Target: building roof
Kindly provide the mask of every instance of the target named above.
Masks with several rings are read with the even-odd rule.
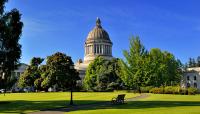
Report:
[[[96,26],[93,28],[94,29],[90,31],[87,37],[86,42],[86,43],[93,42],[97,42],[95,41],[99,42],[99,41],[111,43],[112,45],[111,39],[110,41],[109,34],[102,28],[101,24],[101,20],[98,18],[97,18],[96,22]]]
[[[194,67],[190,68],[187,68],[187,71],[192,71],[190,70],[199,71],[200,73],[200,67]]]

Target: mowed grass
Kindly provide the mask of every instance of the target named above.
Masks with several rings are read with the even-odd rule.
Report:
[[[0,94],[0,113],[13,113],[11,114],[18,113],[25,113],[38,111],[44,109],[49,109],[63,107],[69,107],[70,93],[71,92],[56,92],[54,93],[10,93],[9,95],[9,93],[4,96],[3,94]],[[114,97],[118,95],[119,94],[125,93],[126,94],[126,98],[130,98],[138,95],[139,94],[127,93],[122,91],[120,92],[73,92],[73,94],[74,104],[79,105],[84,104],[88,104],[100,102],[105,101],[110,101],[112,97]]]
[[[97,107],[91,107],[86,109],[75,111],[70,112],[69,114],[200,114],[200,95],[164,95],[150,94],[150,97],[136,101],[131,101],[126,103],[128,104],[120,105],[116,105]]]

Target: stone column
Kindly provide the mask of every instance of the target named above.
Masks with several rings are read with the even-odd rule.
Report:
[[[106,44],[106,56],[108,53],[108,46]]]
[[[107,45],[105,45],[105,53],[107,56]]]
[[[103,51],[103,55],[105,55],[105,45],[103,43],[102,47],[103,45],[102,51],[103,49],[102,53]]]
[[[88,46],[86,46],[86,54],[88,54]]]
[[[94,45],[92,45],[92,53],[94,53]]]
[[[110,55],[110,46],[108,46],[108,55]]]
[[[89,54],[91,54],[91,45],[89,45]]]
[[[96,49],[98,55],[99,51],[98,48],[98,43],[96,46],[97,51]]]
[[[100,55],[102,52],[102,48],[101,50],[102,45],[100,43]]]
[[[110,55],[112,55],[112,46],[110,46]]]

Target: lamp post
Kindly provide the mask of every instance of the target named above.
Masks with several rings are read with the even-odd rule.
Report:
[[[70,105],[73,105],[73,83],[74,81],[72,75],[70,73],[71,80],[70,84],[71,83],[70,87],[71,85],[70,90],[71,92]],[[73,70],[74,68],[74,66],[70,66],[70,70]]]

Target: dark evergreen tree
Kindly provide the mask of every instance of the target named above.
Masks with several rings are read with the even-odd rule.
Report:
[[[197,67],[200,67],[200,56],[198,56],[197,59]]]
[[[0,42],[2,43],[3,47],[1,47],[1,51],[0,55],[1,59],[0,58],[1,68],[1,72],[0,83],[4,83],[5,86],[9,81],[11,78],[11,71],[13,71],[17,66],[18,63],[19,65],[19,61],[21,54],[21,44],[20,46],[19,41],[22,31],[23,24],[21,21],[21,15],[17,9],[14,9],[8,12],[4,12],[5,4],[8,1],[6,0],[1,0],[0,3]],[[3,73],[4,75],[1,74]]]

